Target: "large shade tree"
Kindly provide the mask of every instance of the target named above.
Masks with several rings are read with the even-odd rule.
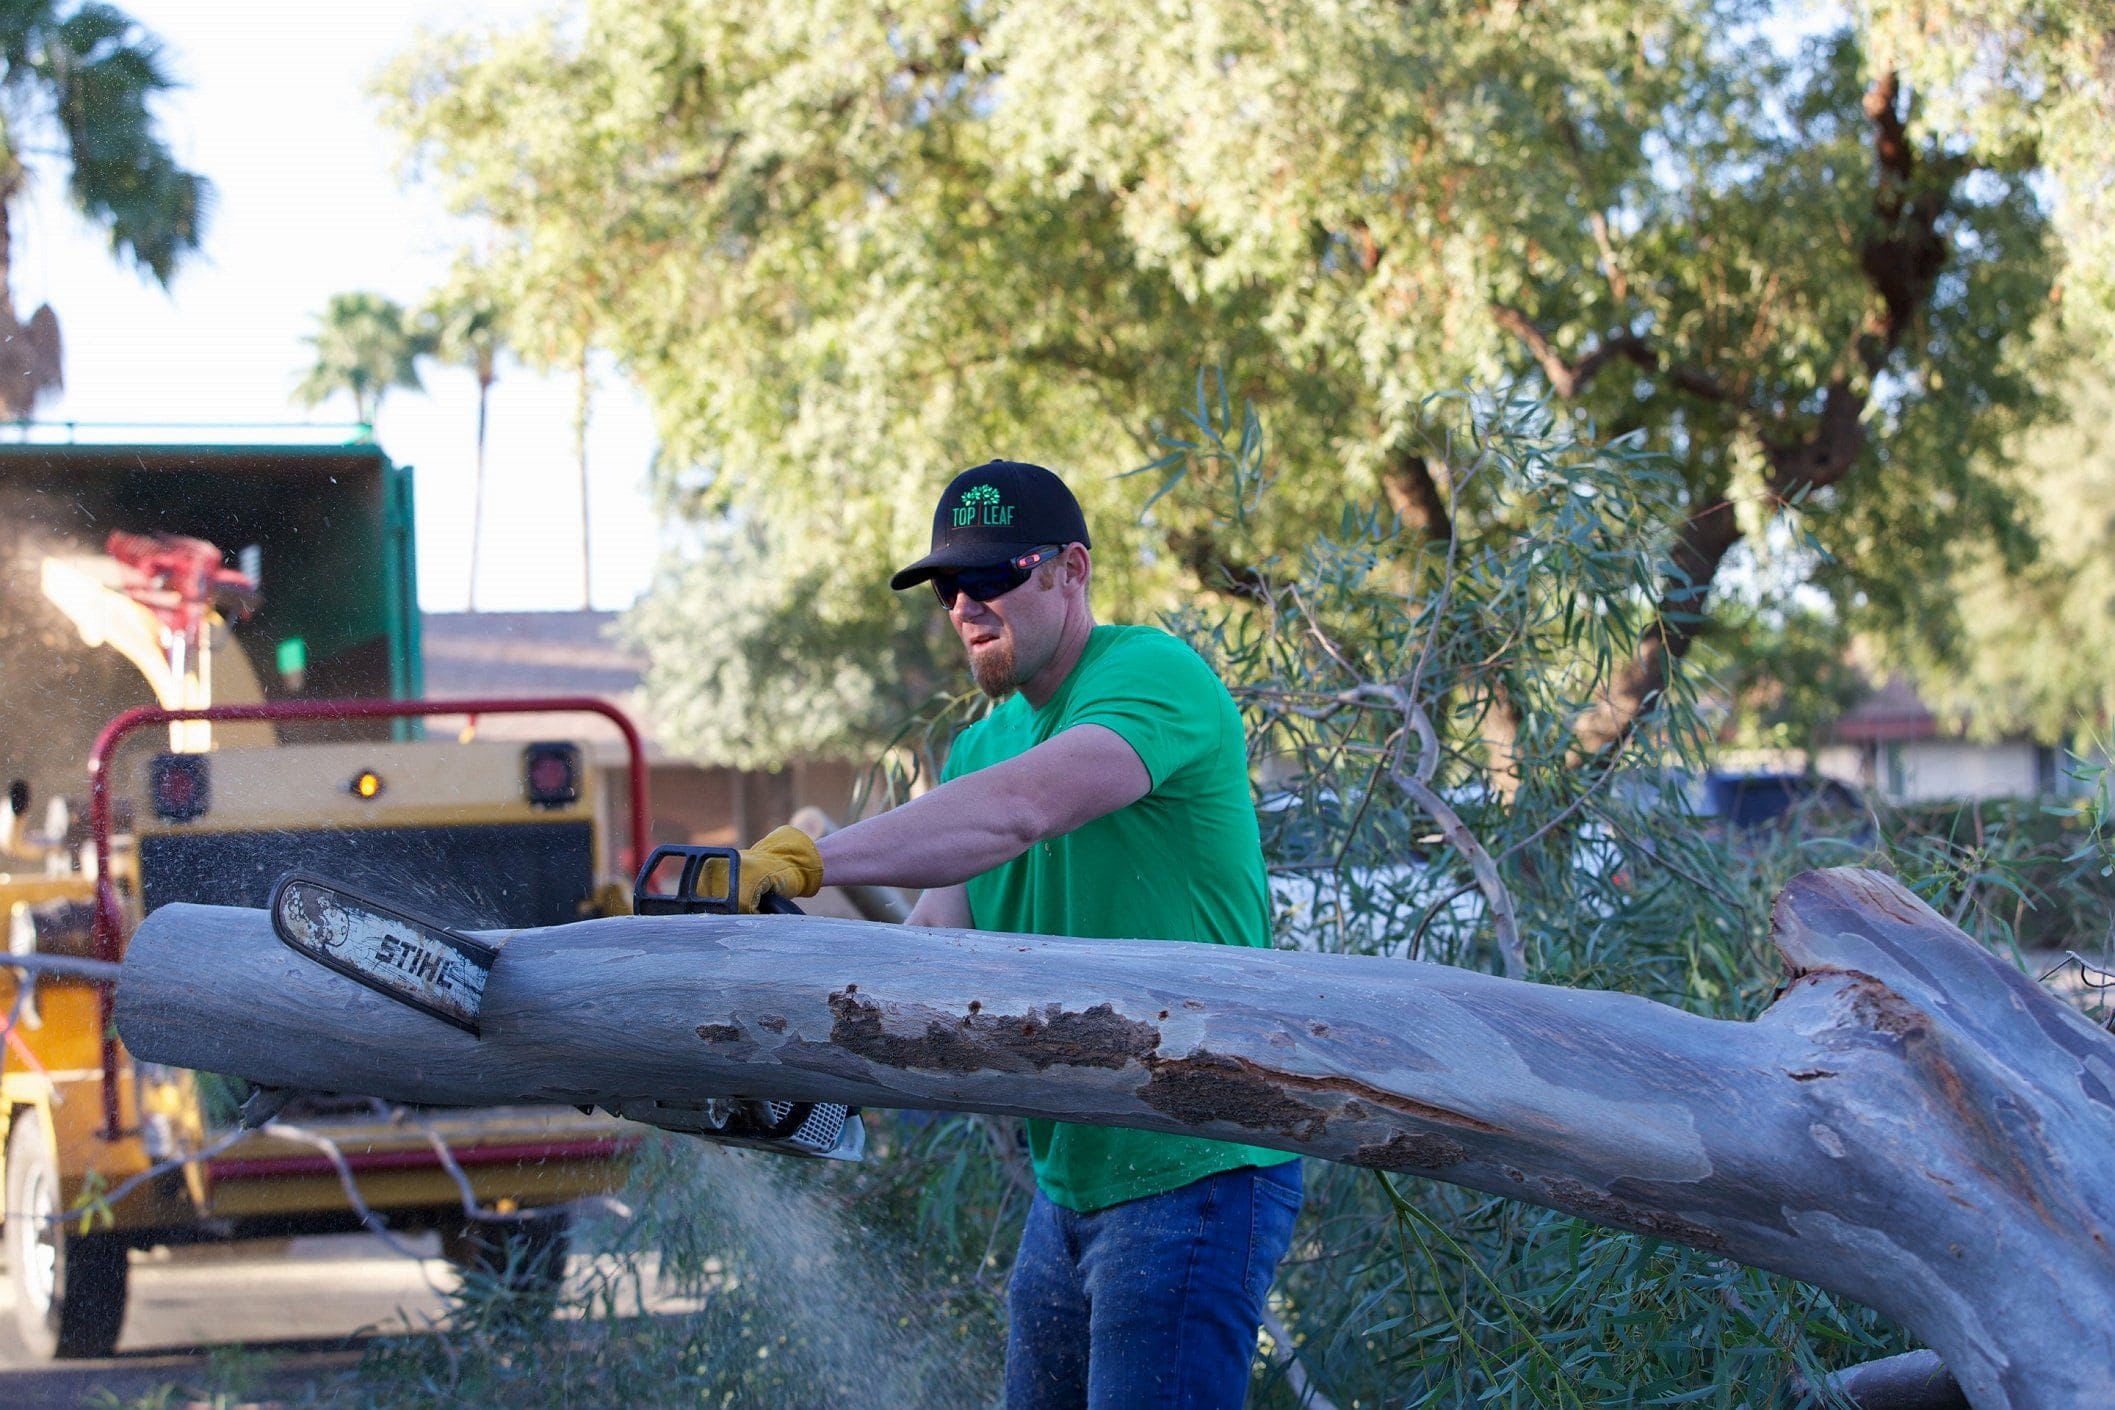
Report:
[[[1406,587],[1441,547],[1499,550],[1519,526],[1457,477],[1422,399],[1461,381],[1534,376],[1607,433],[1638,431],[1677,457],[1686,487],[1668,530],[1669,570],[1630,660],[1607,663],[1603,704],[1575,722],[1588,751],[1624,736],[1695,639],[1723,565],[1788,524],[1813,529],[1834,556],[1805,569],[1847,616],[1899,639],[1942,640],[1953,617],[1941,569],[1972,548],[2016,566],[2032,546],[1996,452],[2034,407],[2031,328],[2049,306],[2054,267],[2039,155],[2023,145],[1975,145],[1921,121],[1917,96],[1852,16],[1801,37],[1763,7],[1698,0],[1617,0],[1580,7],[1389,7],[1212,0],[1172,10],[1095,0],[1063,7],[956,3],[675,6],[595,0],[575,22],[438,39],[410,54],[383,82],[390,118],[461,207],[489,219],[523,291],[595,293],[606,340],[660,409],[667,504],[701,531],[638,617],[671,737],[745,763],[871,742],[944,673],[946,643],[922,604],[887,601],[884,572],[921,548],[933,493],[951,470],[997,452],[1059,464],[1084,488],[1111,615],[1144,614],[1205,592],[1236,596],[1350,505],[1385,502],[1398,516]],[[1158,456],[1191,370],[1222,365],[1271,426],[1278,477],[1270,515],[1231,525],[1127,472]],[[1487,734],[1504,744],[1511,693],[1502,679],[1477,698]],[[697,650],[698,603],[712,604],[715,649]]]
[[[0,7],[0,414],[22,420],[63,383],[58,317],[47,303],[23,321],[11,293],[15,254],[11,218],[46,160],[64,171],[68,199],[108,240],[113,256],[167,286],[183,259],[199,247],[211,192],[208,182],[175,159],[153,111],[153,100],[173,87],[160,42],[113,5],[19,0]]]

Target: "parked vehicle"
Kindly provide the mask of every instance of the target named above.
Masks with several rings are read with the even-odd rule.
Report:
[[[1799,773],[1710,771],[1700,779],[1698,815],[1718,819],[1732,829],[1750,829],[1783,822],[1788,816],[1810,821],[1824,818],[1866,819],[1869,810],[1858,794],[1845,783],[1824,775]]]
[[[1333,795],[1314,797],[1276,791],[1258,802],[1278,941],[1300,948],[1428,959],[1451,959],[1486,925],[1487,902],[1466,860],[1448,845],[1432,819],[1404,806],[1372,807],[1359,817],[1359,827],[1372,842],[1357,858],[1341,861],[1331,851],[1351,819]],[[1606,913],[1608,887],[1622,885],[1620,850],[1589,819],[1564,834],[1563,841],[1586,904]],[[1486,800],[1478,789],[1455,789],[1448,801],[1471,817]],[[1391,852],[1378,839],[1401,839]]]

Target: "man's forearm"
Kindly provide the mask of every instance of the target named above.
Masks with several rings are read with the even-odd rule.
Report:
[[[1134,749],[1110,728],[1087,723],[1066,730],[1022,754],[949,781],[905,805],[832,834],[820,842],[825,884],[873,884],[926,889],[959,885],[1025,853],[1038,842],[1061,835],[1144,797],[1152,781]]]
[[[895,809],[832,833],[819,841],[826,885],[888,885],[922,889],[958,885],[1024,853],[1037,840],[1032,819],[1007,800],[1005,790],[983,775],[972,774],[945,784]]]

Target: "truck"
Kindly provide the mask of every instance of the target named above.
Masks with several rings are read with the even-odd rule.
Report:
[[[564,1274],[563,1215],[494,1222],[479,1214],[535,1215],[617,1187],[638,1128],[606,1115],[549,1107],[404,1112],[351,1094],[253,1094],[233,1079],[134,1062],[113,1036],[108,982],[66,970],[66,959],[116,960],[138,919],[169,902],[263,906],[277,876],[298,867],[385,889],[466,930],[549,925],[628,909],[627,875],[647,850],[644,758],[636,728],[598,698],[429,702],[422,699],[410,471],[361,440],[252,444],[0,444],[0,768],[9,780],[0,822],[0,904],[8,914],[10,955],[42,961],[0,969],[0,1183],[18,1332],[43,1357],[104,1356],[120,1336],[133,1249],[373,1228],[437,1232],[442,1255],[547,1294]],[[629,748],[625,830],[578,738],[502,741],[428,737],[423,721],[438,713],[476,717],[507,711],[605,716]],[[276,1105],[280,1121],[252,1129],[240,1113]]]

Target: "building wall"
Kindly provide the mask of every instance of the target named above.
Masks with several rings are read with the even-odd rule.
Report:
[[[2046,789],[2044,750],[2030,742],[1971,743],[1966,741],[1929,739],[1894,742],[1875,746],[1874,784],[1888,801],[1909,803],[1961,799],[2034,796]]]
[[[1871,745],[1823,745],[1814,752],[1813,765],[1817,773],[1840,780],[1871,793],[1878,791],[1880,780],[1875,777],[1875,751]]]

